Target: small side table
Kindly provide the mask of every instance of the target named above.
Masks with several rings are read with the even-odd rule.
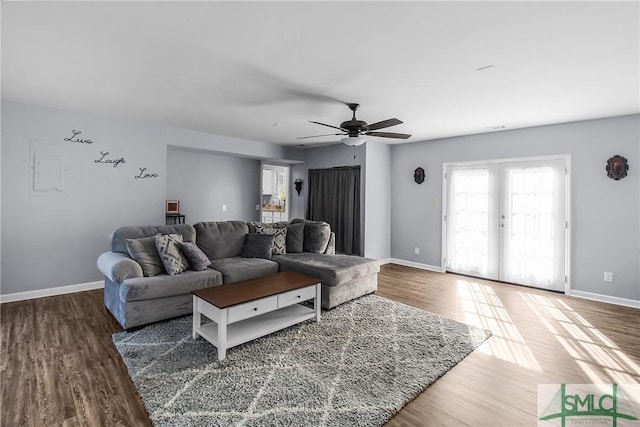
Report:
[[[183,214],[166,214],[165,218],[167,223],[172,222],[170,223],[174,225],[177,224],[184,224],[185,222],[185,215]]]

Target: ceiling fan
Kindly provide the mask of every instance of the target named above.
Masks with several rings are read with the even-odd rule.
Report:
[[[383,132],[377,132],[377,130],[397,125],[403,122],[395,118],[385,120],[368,125],[365,121],[357,120],[355,114],[360,104],[354,103],[346,104],[353,113],[351,120],[342,122],[339,127],[315,121],[309,122],[340,130],[341,133],[318,135],[302,137],[296,139],[301,139],[312,138],[325,136],[346,135],[346,137],[340,140],[345,144],[351,146],[358,146],[366,142],[366,135],[388,138],[407,139],[411,137],[410,134]]]

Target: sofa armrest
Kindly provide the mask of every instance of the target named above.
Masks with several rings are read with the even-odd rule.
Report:
[[[97,264],[98,269],[110,280],[115,283],[120,283],[126,279],[138,277],[143,277],[143,272],[141,267],[137,262],[123,254],[118,252],[105,252],[98,257]]]
[[[324,252],[324,254],[331,255],[335,255],[335,234],[336,233],[332,232],[330,234],[330,238],[326,248]]]

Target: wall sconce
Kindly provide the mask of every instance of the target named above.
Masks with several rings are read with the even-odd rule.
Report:
[[[299,196],[302,188],[303,180],[301,179],[295,179],[294,181],[294,185],[296,191]]]

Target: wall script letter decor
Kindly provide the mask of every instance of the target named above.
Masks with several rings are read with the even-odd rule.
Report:
[[[608,159],[606,169],[608,177],[614,180],[619,180],[627,176],[627,172],[629,168],[626,158],[619,155],[615,155]]]
[[[115,168],[120,164],[126,163],[126,162],[123,156],[119,159],[106,159],[104,158],[110,154],[111,153],[102,151],[100,152],[101,156],[99,159],[93,161],[96,163],[113,164],[114,169]]]
[[[139,175],[133,177],[136,179],[140,179],[157,178],[159,175],[156,173],[146,173],[147,168],[139,168],[140,172]]]
[[[72,136],[68,138],[64,138],[64,141],[74,142],[81,143],[91,144],[94,142],[90,139],[84,139],[78,138],[76,137],[82,133],[83,132],[76,130],[72,130],[73,135]]]

